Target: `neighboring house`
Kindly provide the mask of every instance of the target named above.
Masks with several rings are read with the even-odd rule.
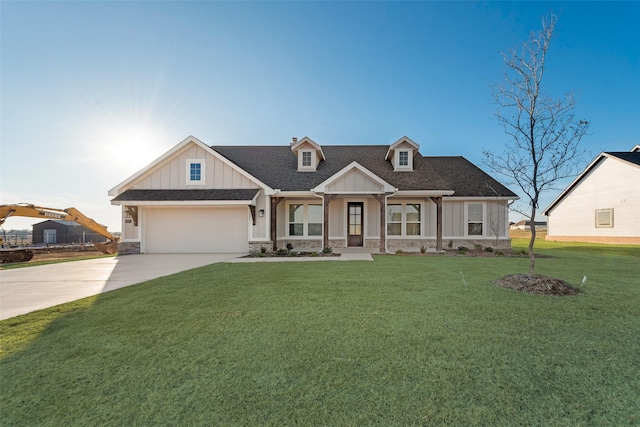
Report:
[[[106,241],[104,237],[72,221],[54,220],[48,220],[33,225],[32,238],[33,244],[52,244],[75,243],[80,243],[101,242]]]
[[[527,220],[522,220],[518,222],[510,224],[510,229],[513,230],[530,230],[531,228],[531,221]],[[546,221],[535,221],[535,226],[536,230],[546,229],[547,225]]]
[[[630,152],[604,152],[594,159],[580,175],[557,197],[543,213],[548,216],[548,229],[547,240],[610,243],[631,243],[640,244],[640,145],[636,145]]]
[[[113,204],[122,206],[123,234],[118,253],[178,253],[255,252],[264,247],[270,249],[283,248],[290,242],[296,250],[321,250],[328,246],[337,251],[349,247],[367,248],[374,252],[417,251],[422,247],[442,249],[442,245],[471,247],[475,244],[505,248],[510,246],[507,202],[518,197],[463,157],[423,157],[417,144],[405,136],[391,145],[323,146],[306,137],[282,146],[208,146],[193,137],[188,137],[152,163],[109,191]]]

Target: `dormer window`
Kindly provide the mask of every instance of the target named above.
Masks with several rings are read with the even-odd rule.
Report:
[[[408,167],[409,165],[409,152],[407,151],[399,151],[399,160],[398,158],[399,166],[402,167]]]
[[[420,146],[407,137],[403,137],[390,146],[384,159],[391,161],[395,172],[412,172],[414,167],[413,163],[413,159],[419,149]]]
[[[297,170],[300,172],[314,172],[322,160],[324,160],[324,154],[321,147],[316,143],[306,136],[300,140],[293,138],[291,144],[291,149],[296,156],[298,165]]]
[[[303,151],[302,154],[302,167],[311,167],[312,165],[312,152],[310,151]]]

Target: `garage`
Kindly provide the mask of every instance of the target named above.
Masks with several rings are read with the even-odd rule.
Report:
[[[247,206],[190,207],[182,206],[180,207],[145,207],[143,217],[143,238],[142,251],[147,253],[248,253],[249,210]]]

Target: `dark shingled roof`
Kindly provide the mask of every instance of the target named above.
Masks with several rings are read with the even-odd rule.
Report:
[[[258,189],[207,189],[185,190],[152,190],[130,189],[115,197],[112,201],[206,201],[210,200],[227,201],[241,201],[252,200],[258,192]]]
[[[288,146],[214,146],[210,147],[253,176],[272,188],[287,191],[309,191],[354,161],[358,163],[387,182],[400,190],[454,190],[454,197],[517,197],[515,194],[463,157],[424,157],[419,153],[414,156],[414,172],[394,172],[391,162],[384,159],[390,146],[376,145],[360,145],[356,146],[322,146],[326,160],[321,162],[315,172],[297,172],[297,158]]]
[[[606,152],[606,154],[611,155],[628,162],[633,163],[637,165],[640,165],[640,151],[636,152]]]

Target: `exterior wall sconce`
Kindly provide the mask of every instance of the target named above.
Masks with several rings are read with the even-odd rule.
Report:
[[[261,209],[258,211],[259,217],[264,217],[265,211],[264,209]]]

